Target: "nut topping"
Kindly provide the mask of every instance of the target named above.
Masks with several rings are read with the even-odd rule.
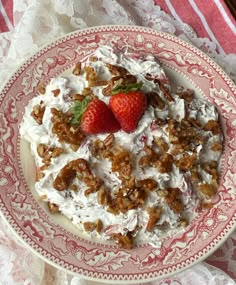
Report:
[[[160,62],[155,56],[142,55],[139,59],[135,53],[131,60],[144,69],[151,62],[155,68],[148,68],[137,75],[132,65],[124,65],[123,58],[127,64],[129,52],[122,57],[111,57],[112,64],[102,62],[103,52],[85,57],[87,58],[76,63],[69,80],[57,78],[46,88],[45,84],[38,88],[40,93],[27,111],[23,133],[28,140],[27,132],[34,131],[39,145],[31,147],[36,159],[36,189],[40,189],[41,200],[48,202],[48,208],[51,213],[61,213],[69,216],[92,237],[99,235],[101,239],[113,239],[121,248],[130,249],[135,246],[137,235],[146,242],[148,236],[153,243],[173,229],[185,228],[191,222],[192,212],[207,211],[215,206],[213,197],[217,192],[219,180],[219,158],[223,150],[223,137],[217,113],[213,111],[209,116],[208,107],[212,108],[211,103],[198,99],[193,90],[173,86],[165,75]],[[104,112],[99,107],[89,115],[94,127],[102,126],[101,130],[90,132],[83,128],[85,113],[95,100],[101,102],[117,124],[117,128],[103,128],[109,120],[102,121]],[[139,105],[142,111],[135,128],[125,129],[122,119],[128,114],[127,119],[128,125],[132,120]],[[119,100],[113,105],[115,96],[122,99],[122,108]],[[131,112],[126,112],[126,106],[136,107]],[[94,120],[92,115],[100,113]],[[29,121],[32,125],[26,130]],[[56,200],[58,204],[50,202]],[[125,111],[120,115],[120,110]],[[160,71],[156,72],[157,67]]]

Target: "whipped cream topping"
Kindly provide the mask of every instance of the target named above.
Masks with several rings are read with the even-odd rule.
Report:
[[[69,162],[79,158],[83,158],[88,161],[94,174],[103,180],[104,184],[111,192],[120,187],[121,183],[118,173],[111,171],[111,162],[105,159],[100,160],[91,153],[91,145],[95,139],[105,140],[107,134],[86,136],[81,145],[76,151],[72,150],[69,144],[60,141],[52,131],[53,126],[51,109],[55,108],[64,113],[70,110],[74,103],[73,94],[81,92],[89,86],[84,73],[78,76],[72,74],[68,76],[53,78],[46,87],[46,92],[32,98],[26,107],[20,130],[21,138],[29,142],[31,150],[37,169],[44,165],[43,159],[39,155],[37,150],[38,144],[45,144],[51,147],[59,147],[64,149],[63,153],[51,159],[50,165],[43,172],[44,176],[35,183],[35,191],[46,201],[58,205],[60,212],[69,218],[77,226],[83,231],[83,222],[93,222],[96,216],[103,222],[103,231],[98,234],[95,230],[89,233],[91,237],[97,237],[104,240],[109,239],[115,233],[120,233],[124,235],[139,228],[136,232],[136,242],[149,243],[155,246],[159,246],[163,238],[174,234],[181,230],[180,221],[183,216],[190,221],[196,214],[200,199],[199,195],[190,182],[190,171],[183,172],[174,163],[171,171],[164,173],[159,172],[153,167],[143,169],[137,165],[133,170],[133,174],[137,180],[152,178],[158,182],[158,189],[179,188],[182,194],[181,201],[184,206],[184,213],[178,215],[171,209],[163,196],[158,194],[158,191],[150,191],[144,207],[162,207],[162,215],[151,233],[146,230],[149,217],[148,213],[141,207],[116,215],[109,212],[97,202],[97,193],[92,193],[87,196],[83,195],[87,187],[85,183],[75,179],[73,183],[77,185],[78,191],[71,190],[59,191],[53,187],[53,182],[62,168]],[[143,149],[145,145],[151,146],[155,138],[161,138],[168,144],[170,153],[174,146],[169,139],[168,124],[158,126],[154,125],[156,119],[168,120],[172,119],[179,122],[187,116],[204,125],[210,120],[218,121],[218,113],[214,105],[207,101],[199,98],[194,98],[191,102],[187,102],[171,91],[169,80],[166,76],[164,70],[156,57],[151,55],[139,57],[134,54],[119,54],[109,47],[102,47],[95,51],[94,55],[99,60],[93,61],[87,59],[82,63],[82,67],[88,65],[94,68],[101,79],[110,81],[111,75],[105,63],[121,66],[126,68],[130,74],[134,75],[138,80],[143,82],[142,92],[157,92],[165,102],[165,107],[161,110],[150,105],[141,118],[135,131],[128,134],[121,130],[114,134],[116,144],[121,146],[134,154],[138,161],[144,153]],[[212,151],[212,145],[218,142],[222,144],[223,139],[222,134],[214,134],[209,131],[201,131],[201,135],[205,138],[205,143],[199,145],[196,149],[198,158],[201,164],[208,161],[220,161],[221,151]],[[42,124],[38,124],[31,114],[34,106],[41,104],[45,107]],[[171,93],[174,101],[167,101],[159,85],[153,80],[148,80],[147,75],[162,82]],[[110,96],[104,96],[102,92],[103,86],[92,87],[94,95],[108,104]],[[198,170],[203,183],[211,183],[213,176],[198,166]],[[59,96],[54,96],[53,90],[60,90]],[[175,157],[181,157],[181,153]],[[189,151],[190,155],[194,153]]]

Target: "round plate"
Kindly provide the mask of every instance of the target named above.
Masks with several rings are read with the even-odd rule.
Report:
[[[236,226],[236,105],[236,92],[235,85],[219,66],[199,50],[187,43],[171,35],[142,27],[122,26],[105,26],[87,29],[72,33],[52,43],[41,50],[22,65],[9,80],[0,94],[0,183],[1,187],[0,198],[0,204],[1,212],[7,222],[21,240],[46,261],[57,267],[90,279],[111,283],[142,282],[168,276],[186,268],[205,258],[224,242]],[[197,94],[204,96],[218,107],[220,113],[225,139],[225,144],[221,167],[221,178],[219,190],[214,202],[214,207],[200,212],[186,230],[163,241],[161,249],[155,248],[147,244],[140,245],[131,250],[121,249],[109,243],[105,244],[86,238],[65,219],[60,216],[50,214],[34,192],[34,166],[28,145],[19,139],[19,125],[22,119],[25,105],[37,92],[37,86],[42,82],[48,82],[51,78],[70,70],[76,63],[102,45],[111,45],[122,53],[127,49],[134,50],[139,53],[151,53],[158,56],[172,82],[187,87],[194,88]]]

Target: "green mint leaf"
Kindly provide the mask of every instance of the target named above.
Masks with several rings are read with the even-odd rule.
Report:
[[[124,85],[122,84],[118,85],[112,89],[112,95],[114,95],[118,93],[128,93],[132,91],[135,91],[140,90],[143,85],[143,82],[140,81],[140,82],[134,84],[132,83],[133,84],[128,84]]]
[[[80,124],[81,119],[83,114],[87,107],[91,99],[90,97],[86,97],[81,101],[77,100],[74,102],[74,106],[71,108],[71,112],[73,115],[71,120],[71,124]]]

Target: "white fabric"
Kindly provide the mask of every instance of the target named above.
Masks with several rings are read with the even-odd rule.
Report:
[[[188,41],[204,51],[220,65],[224,68],[227,73],[236,81],[236,54],[225,55],[224,53],[218,54],[216,51],[216,44],[205,38],[198,38],[196,34],[190,26],[177,21],[162,11],[159,6],[155,6],[153,0],[141,0],[137,1],[133,0],[128,1],[122,0],[81,0],[77,1],[73,0],[18,0],[14,2],[14,12],[15,32],[0,35],[0,75],[3,81],[14,71],[16,67],[39,48],[50,41],[67,33],[80,29],[92,26],[112,24],[122,24],[148,26],[157,30],[168,32]],[[2,59],[1,55],[8,55]]]
[[[0,284],[9,285],[102,285],[103,283],[93,281],[85,280],[79,277],[70,275],[47,264],[26,248],[12,236],[12,232],[7,227],[5,223],[0,218]],[[147,285],[235,285],[236,283],[227,275],[222,271],[204,262],[202,262],[169,278],[161,280],[144,283]],[[141,285],[141,283],[137,283],[136,285]]]
[[[92,26],[112,24],[122,24],[147,26],[160,31],[168,32],[190,42],[204,51],[220,65],[224,68],[227,73],[236,81],[236,54],[225,55],[224,53],[217,54],[216,49],[216,44],[205,38],[198,38],[196,34],[191,27],[181,22],[177,21],[162,11],[159,6],[155,6],[153,0],[132,0],[128,1],[122,0],[40,0],[18,0],[14,2],[14,16],[15,30],[7,33],[0,34],[0,88],[3,88],[3,84],[22,62],[44,45],[49,42],[72,31]],[[84,280],[78,277],[72,276],[45,263],[35,255],[28,250],[12,237],[12,233],[8,230],[2,219],[0,219],[0,284],[19,285],[48,285],[94,285],[99,283]],[[166,285],[200,285],[227,285],[235,284],[233,280],[221,271],[205,263],[201,263],[166,280],[157,281],[145,284]]]

